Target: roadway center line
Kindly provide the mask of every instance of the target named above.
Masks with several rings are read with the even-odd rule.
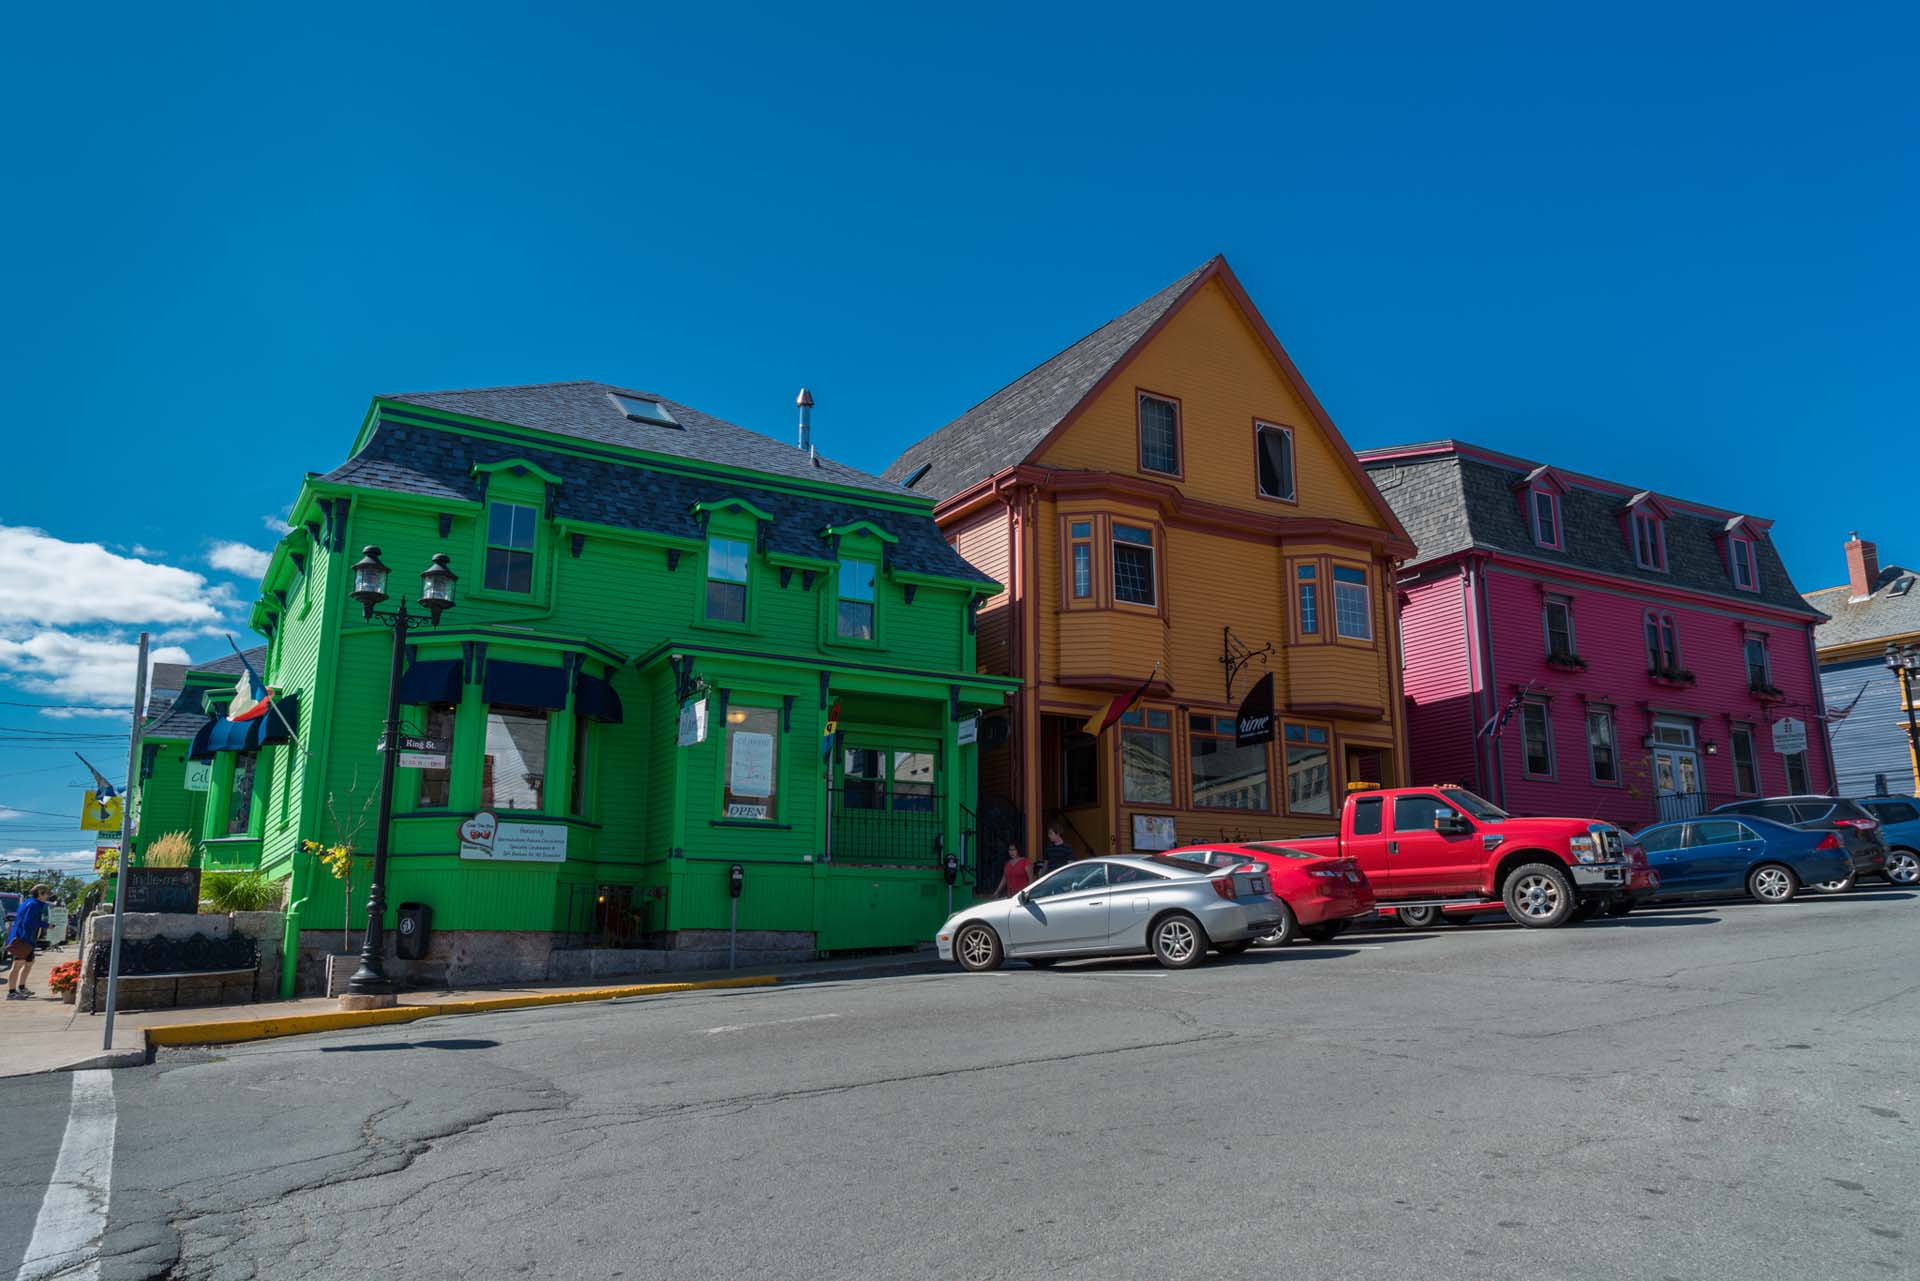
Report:
[[[104,1069],[73,1072],[69,1119],[51,1177],[16,1281],[40,1281],[57,1276],[82,1281],[97,1281],[99,1274],[98,1248],[107,1224],[116,1123],[111,1072]]]
[[[780,1019],[748,1024],[715,1026],[705,1030],[707,1035],[725,1034],[749,1029],[835,1019],[843,1016],[838,1013],[826,1013],[792,1018]]]

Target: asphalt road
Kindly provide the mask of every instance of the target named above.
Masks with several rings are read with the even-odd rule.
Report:
[[[117,1137],[101,1276],[117,1278],[495,1277],[780,1278],[1539,1278],[1920,1277],[1920,895],[1884,890],[1782,906],[1691,906],[1543,933],[1496,925],[1422,933],[1380,930],[1172,974],[1131,960],[974,976],[946,972],[504,1013],[172,1056],[113,1076]],[[0,1082],[6,1124],[0,1277],[13,1276],[61,1141],[70,1083],[59,1077]]]

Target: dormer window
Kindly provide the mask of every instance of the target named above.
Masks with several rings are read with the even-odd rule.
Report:
[[[1752,540],[1738,537],[1727,540],[1732,576],[1735,586],[1742,590],[1757,591],[1757,564]]]
[[[611,394],[610,398],[625,416],[632,421],[667,427],[679,427],[678,423],[662,403],[655,400]]]
[[[1549,489],[1537,488],[1530,491],[1530,513],[1533,536],[1537,546],[1553,549],[1561,549],[1562,543],[1558,496]]]
[[[537,512],[532,506],[503,502],[489,503],[485,565],[483,583],[488,590],[524,594],[532,591]]]
[[[1632,514],[1631,523],[1635,563],[1641,568],[1665,573],[1667,565],[1664,543],[1663,523],[1656,515],[1647,511],[1637,510]]]

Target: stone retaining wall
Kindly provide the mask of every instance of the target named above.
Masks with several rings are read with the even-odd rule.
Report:
[[[190,978],[178,980],[154,980],[123,974],[117,1005],[124,1010],[253,1003],[277,999],[284,919],[280,911],[215,914],[126,913],[122,930],[122,942],[155,939],[183,940],[199,934],[218,939],[239,936],[253,939],[260,957],[259,970],[250,979]],[[76,1000],[79,1010],[95,1013],[105,1008],[106,976],[104,965],[98,974],[93,971],[95,944],[110,942],[114,913],[105,909],[88,916],[81,939],[82,968]]]

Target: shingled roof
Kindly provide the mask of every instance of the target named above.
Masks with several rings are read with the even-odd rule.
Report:
[[[173,697],[172,702],[151,719],[141,733],[145,739],[190,740],[212,717],[205,709],[203,699],[208,689],[225,689],[229,682],[193,681],[193,675],[237,676],[244,668],[238,655],[230,655],[179,669],[184,678],[184,686]],[[257,646],[246,651],[246,659],[259,672],[266,659],[266,646]]]
[[[788,477],[898,493],[898,486],[868,473],[805,452],[794,446],[657,394],[593,381],[564,382],[383,396],[387,400],[594,442]],[[615,395],[665,405],[676,426],[633,421],[612,399]]]
[[[1797,591],[1770,538],[1754,539],[1760,591],[1748,592],[1734,587],[1717,538],[1726,532],[1732,513],[1700,514],[1691,504],[1677,506],[1665,520],[1668,572],[1647,571],[1636,564],[1620,523],[1622,509],[1631,497],[1587,484],[1567,473],[1556,473],[1568,486],[1560,498],[1563,550],[1537,546],[1515,489],[1539,465],[1502,456],[1455,440],[1363,452],[1359,458],[1419,549],[1407,566],[1412,569],[1471,549],[1503,552],[1669,587],[1679,587],[1740,602],[1755,601],[1806,615],[1816,612]]]
[[[471,434],[452,421],[429,426],[384,417],[355,456],[321,478],[328,482],[479,503],[485,492],[475,466],[520,459],[563,478],[552,503],[554,517],[697,539],[705,537],[694,505],[734,497],[744,498],[774,517],[767,531],[768,550],[821,559],[833,556],[821,533],[828,527],[869,520],[900,540],[889,549],[890,563],[904,570],[985,584],[995,581],[969,565],[944,541],[929,510],[903,510],[826,494],[810,495],[756,485],[751,472],[823,482],[902,497],[900,487],[835,463],[813,468],[801,451],[657,396],[621,390],[620,394],[661,401],[686,430],[635,423],[614,412],[623,428],[607,422],[599,407],[613,388],[597,382],[393,398],[482,418],[489,405],[496,420],[573,438],[642,448],[727,467],[729,475],[698,475],[647,467],[641,459],[589,457]]]
[[[1025,460],[1214,264],[1217,259],[1201,265],[980,402],[958,418],[909,447],[883,474],[888,481],[901,482],[924,464],[930,468],[912,491],[940,500]]]
[[[1872,593],[1857,601],[1851,599],[1851,586],[1845,585],[1818,590],[1805,594],[1807,603],[1829,617],[1815,629],[1815,646],[1821,650],[1858,643],[1889,640],[1920,634],[1920,585],[1914,570],[1892,565],[1881,568]]]

